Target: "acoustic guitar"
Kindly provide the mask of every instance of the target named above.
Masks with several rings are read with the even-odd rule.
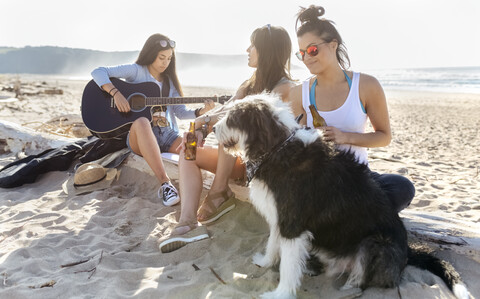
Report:
[[[134,84],[115,78],[110,78],[115,87],[123,94],[129,103],[131,108],[131,112],[125,113],[119,112],[114,102],[113,97],[103,90],[92,80],[85,87],[82,98],[81,111],[83,122],[92,134],[102,139],[108,139],[116,137],[128,132],[132,123],[137,119],[144,116],[152,122],[152,110],[153,106],[186,104],[201,103],[209,99],[215,102],[222,104],[229,100],[231,96],[209,97],[160,97],[161,94],[159,86],[153,82],[147,82]]]

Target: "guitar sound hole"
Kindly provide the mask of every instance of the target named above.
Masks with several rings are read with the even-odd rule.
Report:
[[[135,112],[140,111],[144,109],[146,104],[145,101],[145,96],[141,94],[132,94],[129,99],[130,107],[131,105],[131,110]]]

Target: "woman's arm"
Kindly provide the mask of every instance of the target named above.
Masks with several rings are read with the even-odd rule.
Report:
[[[293,81],[288,80],[281,84],[280,84],[273,89],[272,92],[273,93],[279,94],[281,97],[283,102],[287,102],[289,98],[289,94],[291,90],[295,85]]]
[[[204,107],[202,108],[197,112],[197,109],[190,109],[188,108],[184,105],[173,105],[172,109],[176,117],[180,119],[194,119],[197,117],[196,113],[200,115],[202,115],[211,110],[215,108],[215,104],[212,100],[208,100],[204,103]],[[180,95],[173,85],[172,83],[170,86],[171,93],[170,91],[170,96],[173,97],[180,97]]]
[[[125,64],[127,65],[122,65],[110,67],[101,67],[97,68],[91,72],[92,78],[96,82],[98,86],[110,94],[114,98],[115,104],[117,108],[120,112],[126,112],[130,111],[130,106],[128,102],[122,94],[111,82],[110,77],[123,78],[129,80],[134,80],[138,73],[139,66],[135,64]]]
[[[194,119],[195,117],[195,109],[189,109],[184,105],[173,105],[168,108],[172,109],[175,116],[180,119]],[[172,97],[180,97],[180,95],[176,89],[173,84],[170,84],[170,92],[169,96]]]
[[[306,125],[306,113],[303,107],[302,102],[302,85],[297,85],[290,89],[287,100],[290,104],[294,117],[298,117],[299,115],[303,114],[303,116],[299,123],[301,125]]]
[[[233,96],[226,102],[221,106],[195,119],[195,129],[198,129],[202,127],[202,125],[206,124],[205,120],[208,118],[209,119],[208,126],[208,132],[210,132],[214,124],[224,116],[228,111],[234,101],[242,99],[245,97],[245,88],[247,81],[245,81],[237,90],[234,96]]]
[[[124,64],[126,65],[121,65],[110,67],[99,67],[91,72],[92,77],[99,87],[110,84],[112,87],[113,85],[111,82],[110,77],[121,78],[125,79],[128,81],[133,81],[137,75],[139,66],[135,64]]]
[[[220,113],[223,111],[228,110],[231,105],[232,105],[234,101],[241,99],[242,99],[246,96],[245,92],[246,86],[248,81],[244,81],[240,86],[235,93],[235,95],[233,96],[221,106],[213,110],[210,114],[213,114]]]
[[[377,79],[371,76],[362,74],[360,77],[359,91],[361,100],[367,112],[367,115],[375,132],[363,133],[352,133],[342,132],[338,129],[333,127],[326,127],[324,130],[324,136],[325,140],[334,142],[340,144],[350,144],[363,147],[380,147],[387,146],[391,140],[391,131],[385,94],[380,84]]]

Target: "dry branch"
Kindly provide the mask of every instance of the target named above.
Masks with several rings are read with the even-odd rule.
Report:
[[[226,282],[212,269],[214,268],[209,267],[209,268],[211,271],[222,284],[226,284]]]

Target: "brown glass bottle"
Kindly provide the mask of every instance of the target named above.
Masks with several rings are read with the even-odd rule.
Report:
[[[185,144],[185,151],[184,158],[187,160],[195,160],[196,158],[197,139],[195,133],[195,124],[194,122],[190,122],[190,126],[189,131],[187,134]]]
[[[318,128],[322,127],[326,125],[326,123],[323,117],[320,116],[317,110],[313,104],[309,105],[313,120],[313,124],[314,128]]]

